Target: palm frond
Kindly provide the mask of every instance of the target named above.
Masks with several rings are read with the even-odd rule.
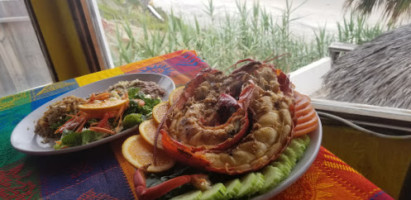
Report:
[[[346,9],[350,8],[365,15],[369,15],[370,14],[378,8],[382,8],[384,9],[383,18],[389,19],[390,23],[395,23],[402,17],[411,17],[411,0],[346,0],[345,3],[345,7]]]

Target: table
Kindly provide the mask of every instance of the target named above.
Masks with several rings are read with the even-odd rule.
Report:
[[[74,89],[96,81],[126,73],[153,72],[164,74],[172,78],[177,86],[182,85],[190,80],[200,71],[208,65],[192,51],[183,50],[119,67],[60,82],[0,99],[0,199],[36,199],[40,198],[49,199],[132,199],[136,197],[134,192],[132,179],[135,169],[123,157],[121,153],[121,145],[125,138],[94,148],[79,152],[62,155],[48,156],[28,156],[13,149],[10,143],[10,136],[15,126],[29,113],[50,100],[58,96]],[[393,199],[355,170],[322,146],[319,153],[313,164],[303,176],[291,186],[272,199]]]

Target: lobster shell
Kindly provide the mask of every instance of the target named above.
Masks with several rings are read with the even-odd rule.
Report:
[[[193,80],[188,83],[178,101],[170,108],[160,124],[158,131],[162,136],[162,146],[167,153],[181,162],[210,171],[227,174],[239,174],[260,169],[276,159],[288,145],[293,135],[296,122],[295,113],[293,86],[287,76],[280,70],[269,64],[248,59],[237,62],[252,61],[225,77],[222,72],[209,68],[199,73]],[[218,121],[219,116],[223,115],[220,108],[221,104],[226,104],[229,116],[225,121]],[[214,115],[209,116],[209,109]]]

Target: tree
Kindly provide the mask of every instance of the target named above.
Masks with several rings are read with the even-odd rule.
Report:
[[[384,18],[388,18],[390,22],[391,23],[395,24],[400,18],[401,17],[411,17],[411,0],[346,0],[345,4],[346,8],[352,8],[357,11],[363,14],[368,15],[375,9],[382,7],[384,8]]]

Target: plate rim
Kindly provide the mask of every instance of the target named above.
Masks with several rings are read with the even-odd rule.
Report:
[[[58,96],[46,102],[40,106],[33,110],[22,119],[14,128],[10,136],[10,142],[13,148],[23,153],[30,155],[43,156],[52,155],[56,155],[70,153],[84,150],[98,146],[103,144],[108,143],[121,137],[129,134],[137,130],[138,130],[138,125],[120,132],[114,135],[83,145],[58,150],[52,149],[45,149],[44,151],[24,149],[16,145],[14,141],[18,134],[17,131],[20,130],[19,127],[24,125],[24,123],[28,123],[27,120],[29,120],[30,116],[38,110],[42,109],[63,98],[71,95],[76,92],[80,89],[86,86],[91,87],[94,85],[102,84],[100,83],[112,79],[118,79],[122,77],[136,76],[145,75],[152,75],[161,77],[169,80],[172,86],[172,90],[176,88],[174,81],[170,77],[163,74],[155,73],[139,72],[137,73],[133,73],[123,74],[102,79],[98,81],[87,84],[69,91]],[[30,139],[35,139],[40,136],[34,134],[34,127],[29,128],[33,128],[33,132],[34,136]],[[35,122],[32,123],[35,125]]]

